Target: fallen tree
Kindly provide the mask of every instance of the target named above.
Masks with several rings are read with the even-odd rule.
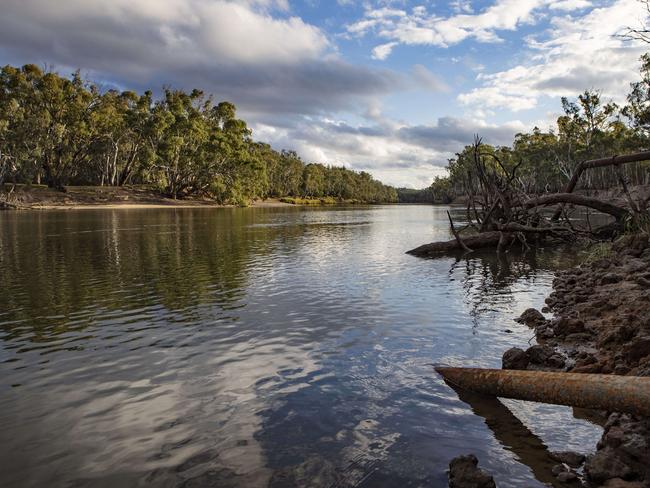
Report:
[[[650,160],[650,151],[627,155],[586,161],[578,165],[564,192],[530,196],[518,185],[516,172],[521,163],[509,169],[492,153],[482,152],[481,138],[476,137],[473,148],[473,166],[467,175],[465,192],[468,196],[466,211],[467,226],[458,231],[449,213],[450,227],[455,239],[427,244],[408,251],[412,255],[427,256],[458,251],[470,252],[475,249],[495,247],[499,253],[517,241],[527,248],[529,242],[537,242],[549,237],[565,240],[574,240],[582,237],[597,239],[612,237],[623,230],[629,221],[638,226],[643,221],[648,219],[647,200],[634,203],[621,172],[617,174],[627,200],[627,205],[615,203],[598,198],[573,193],[582,175],[587,169],[613,166],[618,170],[620,166],[629,163]],[[592,210],[612,217],[615,221],[595,229],[579,229],[574,226],[569,217],[567,209],[577,207]],[[546,207],[555,207],[552,216],[544,211]],[[469,230],[475,231],[472,235],[462,234]]]

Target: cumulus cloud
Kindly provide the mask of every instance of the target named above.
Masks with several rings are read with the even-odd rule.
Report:
[[[134,88],[157,87],[167,84],[183,88],[197,87],[214,94],[219,99],[229,99],[248,112],[272,111],[303,113],[352,108],[358,100],[404,88],[408,80],[394,72],[354,65],[341,60],[324,32],[287,12],[289,5],[285,0],[111,0],[68,0],[57,2],[46,0],[3,0],[0,18],[0,53],[7,61],[47,63],[60,70],[81,68],[92,77]]]
[[[524,24],[535,23],[535,13],[543,8],[566,11],[585,8],[591,4],[586,0],[497,0],[478,14],[473,11],[469,2],[458,0],[449,5],[455,14],[446,18],[434,13],[429,13],[425,7],[419,6],[410,11],[388,7],[368,6],[362,19],[347,26],[348,35],[360,37],[372,33],[378,37],[389,41],[374,47],[372,54],[375,59],[384,60],[389,56],[393,48],[399,44],[412,45],[431,45],[441,47],[447,47],[471,38],[479,42],[488,43],[502,42],[497,31],[512,31]]]
[[[629,83],[638,77],[638,58],[645,50],[644,46],[627,43],[613,36],[641,14],[637,0],[618,0],[609,6],[592,10],[581,16],[559,16],[551,19],[551,27],[543,38],[530,37],[526,44],[530,52],[529,61],[506,70],[490,74],[480,74],[477,79],[480,86],[466,93],[460,94],[458,98],[461,103],[486,108],[504,108],[515,111],[535,108],[542,97],[574,96],[584,89],[599,89],[605,98],[622,102],[629,89]]]
[[[352,125],[345,121],[322,118],[311,118],[303,123],[278,128],[280,124],[270,121],[256,126],[256,133],[280,148],[290,143],[304,158],[314,162],[345,165],[354,169],[368,171],[385,182],[398,186],[424,187],[429,185],[436,175],[444,175],[447,160],[466,145],[471,144],[475,134],[482,136],[486,142],[497,145],[510,144],[516,133],[526,130],[525,123],[515,121],[499,125],[473,119],[464,119],[452,117],[440,117],[433,125],[409,125],[384,118],[380,115],[378,107],[373,107],[374,125]]]
[[[375,47],[372,51],[372,58],[379,60],[385,60],[391,53],[393,49],[398,43],[396,42],[390,42],[388,43],[382,44]]]

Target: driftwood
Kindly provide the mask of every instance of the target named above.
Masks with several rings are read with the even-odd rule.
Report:
[[[650,151],[646,151],[629,155],[619,156],[614,156],[606,158],[584,161],[579,164],[574,171],[570,180],[565,188],[564,193],[572,193],[585,170],[590,169],[611,166],[621,167],[619,165],[635,162],[650,160]],[[553,216],[553,220],[558,220],[562,211],[562,207],[557,210]]]
[[[440,253],[445,253],[464,250],[463,249],[456,238],[451,240],[431,243],[420,246],[407,252],[409,254],[417,256],[433,256]],[[474,235],[464,236],[463,241],[466,246],[472,249],[488,248],[497,246],[502,232],[495,231],[490,232],[486,232]]]
[[[474,156],[468,168],[465,184],[469,199],[466,212],[468,221],[464,229],[477,229],[479,234],[466,236],[456,229],[451,216],[447,211],[454,240],[426,244],[407,252],[417,256],[432,256],[442,253],[493,247],[499,253],[503,252],[517,239],[528,249],[528,238],[538,242],[549,236],[559,239],[570,240],[587,237],[593,239],[611,238],[622,230],[628,220],[637,225],[648,218],[645,202],[638,205],[633,202],[623,177],[618,174],[630,208],[597,198],[572,193],[585,169],[614,166],[618,171],[622,164],[650,160],[650,151],[634,154],[586,161],[579,164],[567,185],[564,192],[540,195],[531,197],[518,186],[516,172],[522,162],[510,169],[506,168],[496,155],[482,152],[481,140],[477,137],[474,144]],[[567,205],[593,210],[613,217],[616,222],[595,229],[589,224],[589,230],[580,229],[571,222],[566,209]],[[558,206],[552,218],[540,209],[549,206]]]
[[[596,198],[569,193],[554,193],[531,199],[525,202],[522,206],[527,209],[532,209],[537,207],[561,203],[566,205],[566,203],[581,206],[588,207],[603,213],[611,215],[618,220],[625,218],[630,214],[629,210],[623,207],[620,207]]]

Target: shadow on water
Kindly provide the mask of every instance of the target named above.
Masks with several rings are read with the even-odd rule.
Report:
[[[529,467],[537,480],[547,485],[559,487],[567,484],[560,483],[552,473],[552,467],[559,463],[551,458],[547,447],[541,439],[530,430],[497,398],[470,392],[450,385],[456,392],[460,400],[468,404],[474,413],[483,419],[503,447],[516,455],[519,461]]]

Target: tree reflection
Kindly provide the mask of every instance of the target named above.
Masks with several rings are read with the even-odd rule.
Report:
[[[0,325],[6,340],[21,336],[35,342],[46,342],[65,332],[84,329],[103,316],[119,311],[159,306],[178,314],[189,314],[200,305],[215,306],[224,311],[235,310],[245,298],[245,287],[253,261],[251,257],[269,254],[275,246],[274,241],[281,233],[284,246],[302,232],[300,227],[253,226],[259,213],[237,209],[207,210],[206,209],[69,211],[52,213],[7,214],[0,222]]]

